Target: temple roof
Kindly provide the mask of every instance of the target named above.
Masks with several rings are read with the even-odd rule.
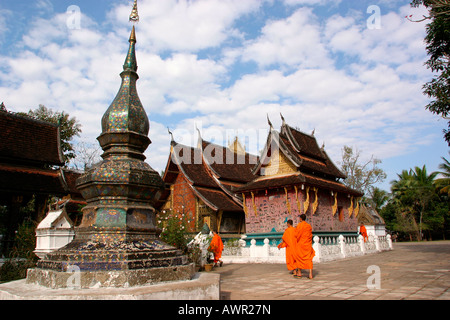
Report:
[[[166,184],[173,184],[179,173],[185,177],[194,193],[213,210],[236,211],[242,211],[242,199],[234,193],[233,188],[241,186],[255,178],[250,172],[256,161],[254,156],[247,153],[243,154],[241,159],[238,159],[236,155],[231,149],[213,144],[200,138],[200,144],[201,148],[196,148],[180,144],[172,140],[171,147],[171,153],[166,168],[163,179]],[[169,196],[170,192],[167,188],[161,197],[160,205]],[[233,163],[227,163],[227,159],[234,159]],[[252,163],[248,161],[253,158]],[[243,164],[240,163],[245,160]]]
[[[29,165],[40,167],[47,165],[55,165],[60,166],[64,164],[63,156],[60,143],[60,130],[58,125],[51,123],[4,111],[0,111],[0,137],[2,142],[0,144],[0,161],[11,163],[25,163]]]
[[[49,194],[63,196],[69,194],[80,196],[79,192],[75,185],[75,180],[82,174],[65,169],[55,169],[35,168],[11,164],[0,164],[0,192],[23,194]]]
[[[258,157],[247,153],[241,153],[235,152],[229,148],[217,145],[201,139],[201,146],[203,155],[212,172],[217,178],[231,182],[246,183],[254,179],[254,176],[252,172],[253,167],[257,163]]]
[[[342,192],[356,196],[363,196],[360,192],[351,189],[344,185],[339,179],[345,179],[346,175],[340,171],[328,156],[324,149],[324,147],[320,148],[314,135],[305,133],[291,127],[283,119],[283,123],[280,132],[274,130],[272,126],[264,149],[258,162],[254,167],[252,172],[255,176],[254,180],[241,187],[235,188],[234,191],[238,192],[281,187],[292,185],[304,184],[339,192]],[[271,162],[271,156],[274,151],[273,148],[278,148],[280,153],[296,170],[292,172],[284,172],[268,175],[264,175],[262,169]]]
[[[271,154],[271,146],[275,146],[279,148],[286,158],[302,172],[307,172],[326,177],[329,179],[345,179],[346,175],[337,168],[328,156],[324,149],[319,147],[314,136],[300,131],[289,126],[284,121],[280,132],[272,129],[269,134],[263,154],[259,162],[253,169],[253,174],[259,174],[262,166],[267,162]]]
[[[385,221],[384,220],[374,208],[370,206],[366,206],[365,204],[361,204],[361,205],[358,217],[358,222],[363,223],[367,225],[385,225]]]
[[[82,196],[76,186],[75,181],[81,174],[77,172],[62,168],[56,169],[50,167],[55,166],[60,166],[64,164],[60,143],[60,129],[58,125],[1,110],[0,115],[0,164],[0,193],[27,194],[49,194],[61,196],[70,194],[76,197]]]

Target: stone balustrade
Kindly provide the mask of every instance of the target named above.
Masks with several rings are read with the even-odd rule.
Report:
[[[342,235],[330,236],[314,236],[312,245],[315,251],[315,255],[313,262],[317,263],[336,260],[351,257],[375,253],[388,250],[393,250],[391,235],[381,236],[370,234],[366,242],[361,235],[357,236],[356,235],[346,236]],[[277,247],[278,243],[271,242],[267,237],[262,245],[258,245],[255,239],[250,240],[250,246],[247,245],[245,240],[243,239],[233,243],[226,243],[222,256],[222,260],[226,263],[285,263],[285,248],[279,249]]]

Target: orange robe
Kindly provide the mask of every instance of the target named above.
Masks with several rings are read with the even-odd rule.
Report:
[[[296,268],[301,269],[313,269],[313,264],[312,260],[315,255],[315,251],[312,247],[312,229],[311,225],[304,221],[303,221],[296,226],[296,235],[297,243],[295,252]]]
[[[214,256],[214,263],[217,263],[221,257],[222,252],[224,247],[223,244],[221,237],[217,234],[215,234],[212,239],[210,244],[209,249],[213,252]]]
[[[295,250],[297,241],[296,236],[296,229],[293,227],[288,227],[285,231],[282,237],[282,241],[278,246],[278,248],[286,248],[286,260],[287,268],[288,270],[292,270],[296,269],[295,258],[294,253],[295,255]]]
[[[367,231],[364,225],[361,225],[360,228],[360,233],[363,237],[364,238],[364,242],[366,242],[368,238]]]

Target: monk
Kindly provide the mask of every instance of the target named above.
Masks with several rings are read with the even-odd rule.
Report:
[[[296,230],[293,226],[293,222],[290,218],[287,222],[287,228],[286,228],[282,237],[282,242],[278,245],[278,249],[285,248],[286,248],[286,261],[287,269],[293,273],[296,268],[295,259],[294,257],[295,249],[297,241],[295,234],[296,234]]]
[[[221,267],[222,266],[224,261],[220,260],[224,246],[223,247],[223,242],[221,238],[216,231],[213,231],[213,237],[210,244],[209,249],[214,255],[214,266],[218,266],[219,262]]]
[[[363,236],[364,240],[365,243],[368,239],[368,236],[366,228],[362,222],[360,225],[360,229],[359,233]]]
[[[301,213],[300,218],[300,223],[296,227],[296,236],[297,242],[294,256],[296,261],[296,269],[294,272],[294,277],[301,278],[301,269],[309,269],[309,279],[313,279],[313,264],[312,260],[315,255],[315,251],[312,247],[312,229],[311,225],[306,222],[306,215]]]

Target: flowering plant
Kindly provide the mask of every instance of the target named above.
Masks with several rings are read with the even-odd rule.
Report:
[[[187,249],[188,235],[188,225],[190,222],[189,218],[184,214],[175,213],[171,210],[165,210],[158,214],[157,219],[157,224],[159,229],[161,230],[160,239],[170,245],[172,245],[186,253]]]

